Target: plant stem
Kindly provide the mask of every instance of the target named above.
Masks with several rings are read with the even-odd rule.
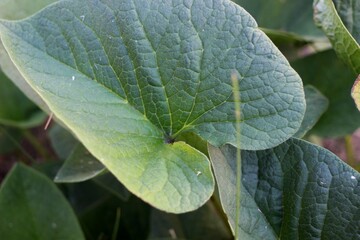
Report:
[[[239,82],[238,77],[236,73],[232,73],[231,77],[233,88],[234,101],[235,107],[236,129],[236,142],[237,140],[236,163],[237,161],[236,168],[236,209],[235,230],[235,240],[239,239],[239,231],[241,205],[241,174],[242,176],[241,167],[241,154],[240,143],[241,145],[240,136],[240,126],[241,114],[240,99]]]
[[[344,139],[345,139],[345,147],[347,159],[347,163],[351,166],[355,168],[357,164],[356,161],[354,152],[352,142],[352,136],[350,135],[346,135]]]
[[[121,209],[119,208],[117,208],[116,215],[116,217],[113,231],[112,236],[112,240],[116,240],[117,238],[118,231],[119,229],[120,219],[121,213]]]

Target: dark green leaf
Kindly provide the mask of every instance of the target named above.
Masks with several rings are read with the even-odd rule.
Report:
[[[79,143],[73,150],[73,151],[70,155],[66,160],[58,172],[55,178],[55,182],[64,183],[78,182],[85,181],[94,177],[98,175],[104,171],[105,167],[95,158],[94,158],[84,146]]]
[[[73,239],[75,240],[84,239],[83,234],[76,218],[70,206],[67,202],[64,197],[54,184],[46,177],[23,165],[16,165],[6,178],[3,183],[0,190],[0,226],[1,238],[9,240],[28,239],[40,240],[57,239],[61,240],[66,239]]]
[[[338,55],[356,74],[360,74],[360,47],[358,42],[352,36],[344,25],[341,19],[338,14],[334,4],[332,0],[314,0],[314,18],[317,25],[322,28],[325,33],[331,42],[334,48]],[[358,9],[354,9],[353,14],[356,15],[360,13],[360,8]],[[359,4],[356,5],[360,6]]]
[[[293,0],[289,1],[275,0],[232,0],[246,9],[256,20],[260,27],[294,33],[307,38],[323,37],[323,35],[320,30],[318,30],[313,21],[313,7],[312,9],[313,0]]]
[[[93,181],[120,199],[124,201],[127,201],[131,195],[131,194],[115,177],[110,173],[105,173],[93,178]]]
[[[6,127],[4,127],[0,125],[0,154],[5,154],[13,150],[17,147],[19,140],[21,137],[21,131],[20,131],[17,129]]]
[[[299,130],[294,136],[294,137],[301,138],[311,129],[312,129],[317,122],[321,116],[327,109],[329,104],[329,100],[320,92],[314,87],[312,85],[308,85],[304,87],[305,92],[306,104],[307,106],[304,118],[301,126]]]
[[[0,0],[0,19],[16,20],[24,18],[29,16],[40,10],[42,8],[51,3],[55,2],[55,0],[35,0],[31,1],[25,0]],[[44,102],[36,92],[32,89],[19,72],[8,55],[0,40],[0,66],[4,72],[27,97],[41,107],[44,111],[48,112],[48,108]]]
[[[237,190],[236,185],[236,148],[229,145],[224,145],[223,147],[219,148],[209,145],[209,149],[210,159],[212,163],[219,191],[221,203],[225,212],[226,213],[231,227],[235,234],[236,216],[236,194]],[[242,187],[241,190],[241,201],[240,213],[241,217],[239,221],[239,239],[253,239],[274,240],[278,238],[276,232],[268,221],[265,215],[261,211],[256,201],[246,188]],[[258,169],[254,168],[254,172]],[[269,204],[273,204],[270,201]]]
[[[346,164],[326,149],[316,146],[301,140],[292,139],[272,149],[261,151],[242,151],[242,181],[243,187],[241,205],[249,204],[258,208],[257,214],[246,206],[242,208],[241,229],[252,235],[252,239],[312,239],[358,239],[360,235],[360,174]],[[223,205],[233,225],[234,220],[235,198],[235,177],[236,149],[228,144],[220,148],[210,147],[209,150],[218,184]],[[265,228],[270,228],[269,232],[265,234]]]
[[[350,134],[356,130],[360,125],[360,114],[356,108],[353,100],[350,95],[351,88],[356,77],[336,56],[333,51],[330,50],[313,55],[297,61],[293,62],[292,65],[302,78],[305,85],[309,84],[314,86],[329,99],[329,106],[327,111],[322,116],[310,133],[325,137],[336,137]]]
[[[27,128],[37,126],[41,124],[45,119],[45,114],[41,113],[37,107],[33,103],[27,99],[24,95],[0,70],[0,98],[1,102],[0,107],[0,124],[14,127]]]
[[[195,239],[220,240],[232,239],[232,235],[219,213],[211,201],[210,200],[207,204],[193,212],[189,213],[175,215],[163,212],[153,209],[151,216],[149,240],[156,239]]]
[[[49,132],[49,136],[52,147],[56,153],[58,157],[62,160],[68,159],[70,155],[74,149],[79,143],[79,141],[68,131],[57,124],[56,124],[51,127],[51,128]]]
[[[212,195],[214,182],[206,156],[182,142],[171,143],[181,132],[192,131],[213,144],[237,143],[230,75],[237,74],[240,83],[242,107],[241,134],[241,146],[245,149],[262,149],[274,146],[284,141],[296,132],[301,123],[305,109],[304,97],[301,80],[287,61],[262,32],[258,30],[255,22],[245,11],[227,0],[211,1],[195,1],[192,5],[185,2],[176,5],[168,2],[138,0],[114,1],[93,1],[61,1],[29,19],[18,22],[2,21],[0,28],[4,45],[29,84],[38,92],[58,118],[70,128],[89,151],[107,167],[129,190],[155,206],[167,211],[178,212],[190,211],[202,205]]]
[[[334,3],[338,14],[340,17],[343,23],[346,27],[347,29],[359,44],[360,42],[360,1],[348,0],[333,0]]]

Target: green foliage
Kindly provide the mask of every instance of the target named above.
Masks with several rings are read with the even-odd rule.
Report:
[[[0,124],[14,127],[27,128],[37,126],[44,121],[45,115],[39,111],[37,107],[33,103],[27,99],[21,91],[0,71],[0,99],[4,99],[3,100],[0,106]]]
[[[300,0],[286,1],[264,0],[196,0],[192,1],[128,0],[15,0],[0,0],[0,181],[8,173],[0,189],[0,238],[15,239],[231,239],[234,234],[236,239],[339,239],[356,239],[360,237],[359,211],[360,207],[359,173],[323,148],[297,138],[315,139],[352,134],[360,125],[360,114],[353,100],[360,106],[359,81],[354,82],[359,73],[360,5],[358,1],[336,0]],[[12,161],[24,162],[36,170],[18,163],[8,172]],[[48,114],[42,113],[33,102]]]
[[[314,126],[317,122],[321,116],[327,109],[329,104],[329,100],[318,90],[313,86],[312,85],[308,85],[304,87],[306,102],[307,107],[306,110],[304,118],[300,128],[296,134],[294,134],[294,137],[300,138],[304,137],[307,132],[314,127]]]
[[[314,19],[317,24],[322,28],[327,35],[339,57],[347,64],[348,64],[355,73],[360,74],[360,47],[358,42],[354,38],[345,26],[342,21],[338,14],[334,4],[332,0],[314,0]],[[350,8],[346,10],[348,11],[350,10],[353,14],[351,15],[357,16],[360,12],[360,5],[355,3],[354,6],[347,6]],[[342,11],[344,17],[348,19],[345,11]],[[341,6],[340,1],[337,1],[340,8]],[[349,25],[353,20],[348,20]],[[354,29],[355,33],[358,30]]]
[[[306,0],[298,1],[300,0],[286,1],[264,0],[247,1],[249,0],[232,0],[246,9],[256,20],[260,27],[285,32],[294,33],[304,38],[315,38],[322,37],[323,33],[316,27],[312,19],[313,15],[313,10],[312,6],[313,0]]]
[[[192,14],[203,9],[208,2],[198,2],[189,9],[185,4],[174,6],[169,3],[155,13],[153,6],[144,2],[130,1],[122,3],[114,0],[105,4],[98,1],[89,3],[64,1],[55,4],[31,18],[20,22],[1,22],[2,40],[8,52],[27,81],[39,94],[59,119],[72,130],[82,143],[127,187],[134,193],[155,206],[167,211],[180,212],[192,210],[203,204],[211,196],[214,183],[206,157],[184,143],[168,144],[182,132],[191,130],[213,144],[236,143],[236,136],[230,76],[235,70],[239,76],[242,100],[241,147],[245,149],[261,149],[273,146],[287,139],[299,128],[305,108],[301,82],[298,76],[268,39],[258,30],[249,15],[240,8],[220,1],[215,13],[224,16],[220,30],[214,26],[215,16],[205,11],[200,18]],[[53,45],[62,45],[62,52],[54,51]],[[257,39],[249,40],[245,35],[256,35]],[[191,24],[184,23],[182,18],[191,18]],[[232,32],[228,31],[229,26],[236,26]],[[173,31],[181,33],[173,35]]]
[[[80,144],[78,144],[70,155],[66,160],[57,174],[54,181],[59,182],[78,182],[87,180],[92,178],[96,176],[105,170],[105,167],[95,158],[89,153],[85,147]]]
[[[239,227],[243,233],[239,239],[251,238],[256,239],[304,239],[336,239],[340,236],[345,239],[356,239],[360,233],[360,220],[357,216],[360,208],[360,195],[358,195],[360,174],[344,163],[329,151],[301,140],[292,139],[272,149],[261,151],[242,151],[242,172],[243,195],[241,204],[243,209]],[[237,190],[234,183],[236,176],[235,167],[236,149],[228,144],[220,148],[209,146],[210,157],[213,165],[224,209],[229,217],[232,228],[234,228],[235,205],[231,200]]]
[[[292,65],[294,68],[302,77],[304,84],[310,84],[314,86],[329,99],[329,106],[326,112],[322,116],[311,132],[317,135],[327,137],[342,136],[354,132],[360,125],[360,113],[356,108],[354,103],[350,95],[350,91],[356,75],[341,62],[336,56],[333,50],[330,50],[321,52],[293,62]]]
[[[3,239],[38,239],[72,239],[77,240],[84,239],[83,235],[77,220],[70,206],[64,197],[54,184],[49,179],[33,170],[21,164],[15,166],[4,181],[0,190],[0,231]]]

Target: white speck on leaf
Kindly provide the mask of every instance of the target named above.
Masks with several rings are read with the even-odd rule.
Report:
[[[51,225],[53,229],[54,227],[54,229],[57,228],[57,225],[54,221]]]
[[[263,212],[258,208],[257,210],[261,213]]]
[[[355,176],[351,176],[351,179],[354,180],[357,178]]]
[[[85,15],[81,15],[80,18],[83,22],[85,19]]]
[[[75,79],[75,76],[72,76],[72,81],[76,80]]]
[[[196,175],[198,176],[202,174],[202,172],[201,171],[197,171]]]

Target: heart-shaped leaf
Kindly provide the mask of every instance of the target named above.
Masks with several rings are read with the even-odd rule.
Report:
[[[340,239],[357,239],[360,235],[360,174],[346,164],[329,151],[320,147],[298,139],[292,139],[272,149],[261,151],[242,151],[242,180],[243,188],[241,198],[241,209],[240,232],[245,236],[251,235],[251,239],[280,239],[312,239]],[[218,185],[223,206],[233,228],[235,220],[236,165],[236,149],[228,144],[220,148],[209,146],[209,151]]]
[[[61,240],[66,239],[73,239],[75,240],[84,239],[80,226],[69,204],[62,194],[50,180],[41,174],[23,165],[20,164],[15,166],[5,179],[0,190],[0,226],[1,238],[9,240],[28,239],[36,239],[40,240],[55,239]]]
[[[177,136],[186,131],[193,131],[214,145],[237,144],[231,80],[231,75],[236,74],[239,79],[241,98],[241,147],[245,149],[263,149],[278,145],[296,132],[300,125],[305,111],[304,95],[301,80],[282,55],[257,27],[255,21],[241,8],[227,0],[183,2],[177,4],[170,2],[135,0],[120,1],[116,0],[92,1],[60,1],[27,20],[16,22],[2,21],[0,28],[2,40],[9,54],[27,81],[41,96],[55,115],[67,125],[87,148],[97,158],[130,190],[153,205],[166,211],[179,212],[192,210],[203,204],[210,196],[213,190],[213,179],[206,156],[182,142],[172,143]]]

